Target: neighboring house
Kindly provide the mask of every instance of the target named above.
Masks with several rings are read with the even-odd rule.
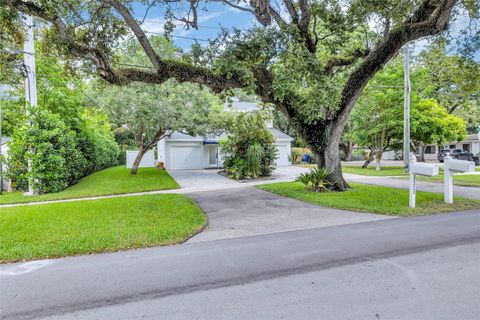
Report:
[[[476,134],[469,134],[464,141],[453,141],[440,146],[435,144],[427,145],[425,146],[424,155],[426,161],[438,161],[438,154],[441,149],[462,149],[474,154],[474,155],[478,155],[480,152],[480,133]],[[385,160],[395,160],[399,159],[402,155],[401,151],[389,151],[384,153],[383,158]]]
[[[223,163],[219,149],[219,140],[226,135],[204,137],[198,136],[192,136],[178,132],[174,132],[171,136],[163,139],[157,144],[157,159],[165,164],[166,169],[171,170],[203,169],[214,168],[219,168],[223,166]],[[275,138],[278,151],[278,156],[275,162],[277,166],[287,166],[291,165],[290,159],[291,145],[293,138],[281,132],[268,123],[267,125]],[[228,110],[240,112],[249,112],[258,110],[257,103],[233,102],[232,105]]]

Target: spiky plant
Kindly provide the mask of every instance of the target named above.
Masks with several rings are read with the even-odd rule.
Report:
[[[256,178],[259,176],[260,172],[261,163],[263,154],[263,150],[261,145],[259,143],[255,142],[248,147],[246,152],[247,168],[247,169],[250,173],[252,178]]]
[[[332,185],[332,183],[328,182],[327,177],[331,174],[330,170],[323,168],[314,168],[308,172],[300,174],[297,178],[296,181],[300,182],[305,185],[306,189],[310,191],[317,192],[321,192],[328,191],[328,187]]]

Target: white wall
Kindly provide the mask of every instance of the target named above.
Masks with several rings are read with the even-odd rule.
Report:
[[[154,150],[149,150],[149,151],[145,153],[140,163],[139,168],[148,167],[155,167],[155,161]],[[127,150],[126,153],[126,167],[130,169],[132,167],[138,152],[137,150]]]
[[[292,164],[289,160],[289,156],[291,155],[291,142],[289,141],[277,141],[276,144],[278,152],[279,150],[279,154],[276,161],[275,162],[277,166],[288,166]],[[283,161],[281,160],[284,159],[284,160],[283,164],[278,161]],[[280,154],[281,151],[282,154]]]

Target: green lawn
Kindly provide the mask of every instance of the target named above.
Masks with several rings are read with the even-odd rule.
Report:
[[[454,175],[453,182],[454,180],[454,185],[464,186],[475,187],[480,187],[480,175],[476,174],[478,175]],[[423,181],[438,182],[443,183],[444,178],[443,174],[438,175],[440,176],[429,177],[417,176],[417,179]],[[441,173],[443,173],[442,170]]]
[[[470,200],[458,197],[455,197],[455,203],[451,205],[443,203],[443,194],[439,194],[424,192],[417,192],[417,208],[413,209],[408,207],[408,190],[354,183],[350,183],[352,188],[345,192],[332,192],[318,193],[306,191],[303,185],[297,182],[286,182],[256,186],[261,189],[284,196],[319,205],[329,207],[357,211],[399,216],[405,216],[422,215],[463,210],[480,208],[480,201]]]
[[[170,195],[147,195],[83,201],[0,208],[0,262],[6,262],[57,257],[121,250],[133,248],[156,246],[177,243],[183,241],[203,228],[206,224],[206,217],[198,206],[186,196],[169,194]]]
[[[357,166],[343,165],[341,170],[345,173],[348,173],[369,176],[406,176],[405,169],[401,166],[382,166],[381,170],[377,171],[374,165],[366,168],[362,168],[361,166]]]
[[[379,171],[376,170],[374,165],[366,168],[362,168],[361,166],[347,165],[343,164],[342,169],[343,173],[348,173],[361,175],[368,176],[406,176],[406,174],[403,167],[399,166],[385,166]],[[314,165],[303,165],[301,166],[312,168],[317,166],[313,164]]]
[[[164,170],[159,170],[155,168],[140,168],[135,176],[130,174],[130,170],[125,168],[125,166],[118,166],[99,171],[83,178],[76,184],[60,192],[35,196],[25,196],[20,192],[4,193],[0,198],[0,204],[17,203],[22,203],[38,201],[43,201],[86,197],[119,194],[180,188],[173,178]]]

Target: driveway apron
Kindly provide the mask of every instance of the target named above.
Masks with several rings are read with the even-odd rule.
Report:
[[[367,213],[362,213],[323,207],[318,206],[273,194],[253,187],[248,187],[240,189],[228,189],[185,194],[196,201],[208,217],[209,223],[207,229],[188,241],[194,242],[258,235],[296,230],[307,229],[388,219],[393,217]]]

